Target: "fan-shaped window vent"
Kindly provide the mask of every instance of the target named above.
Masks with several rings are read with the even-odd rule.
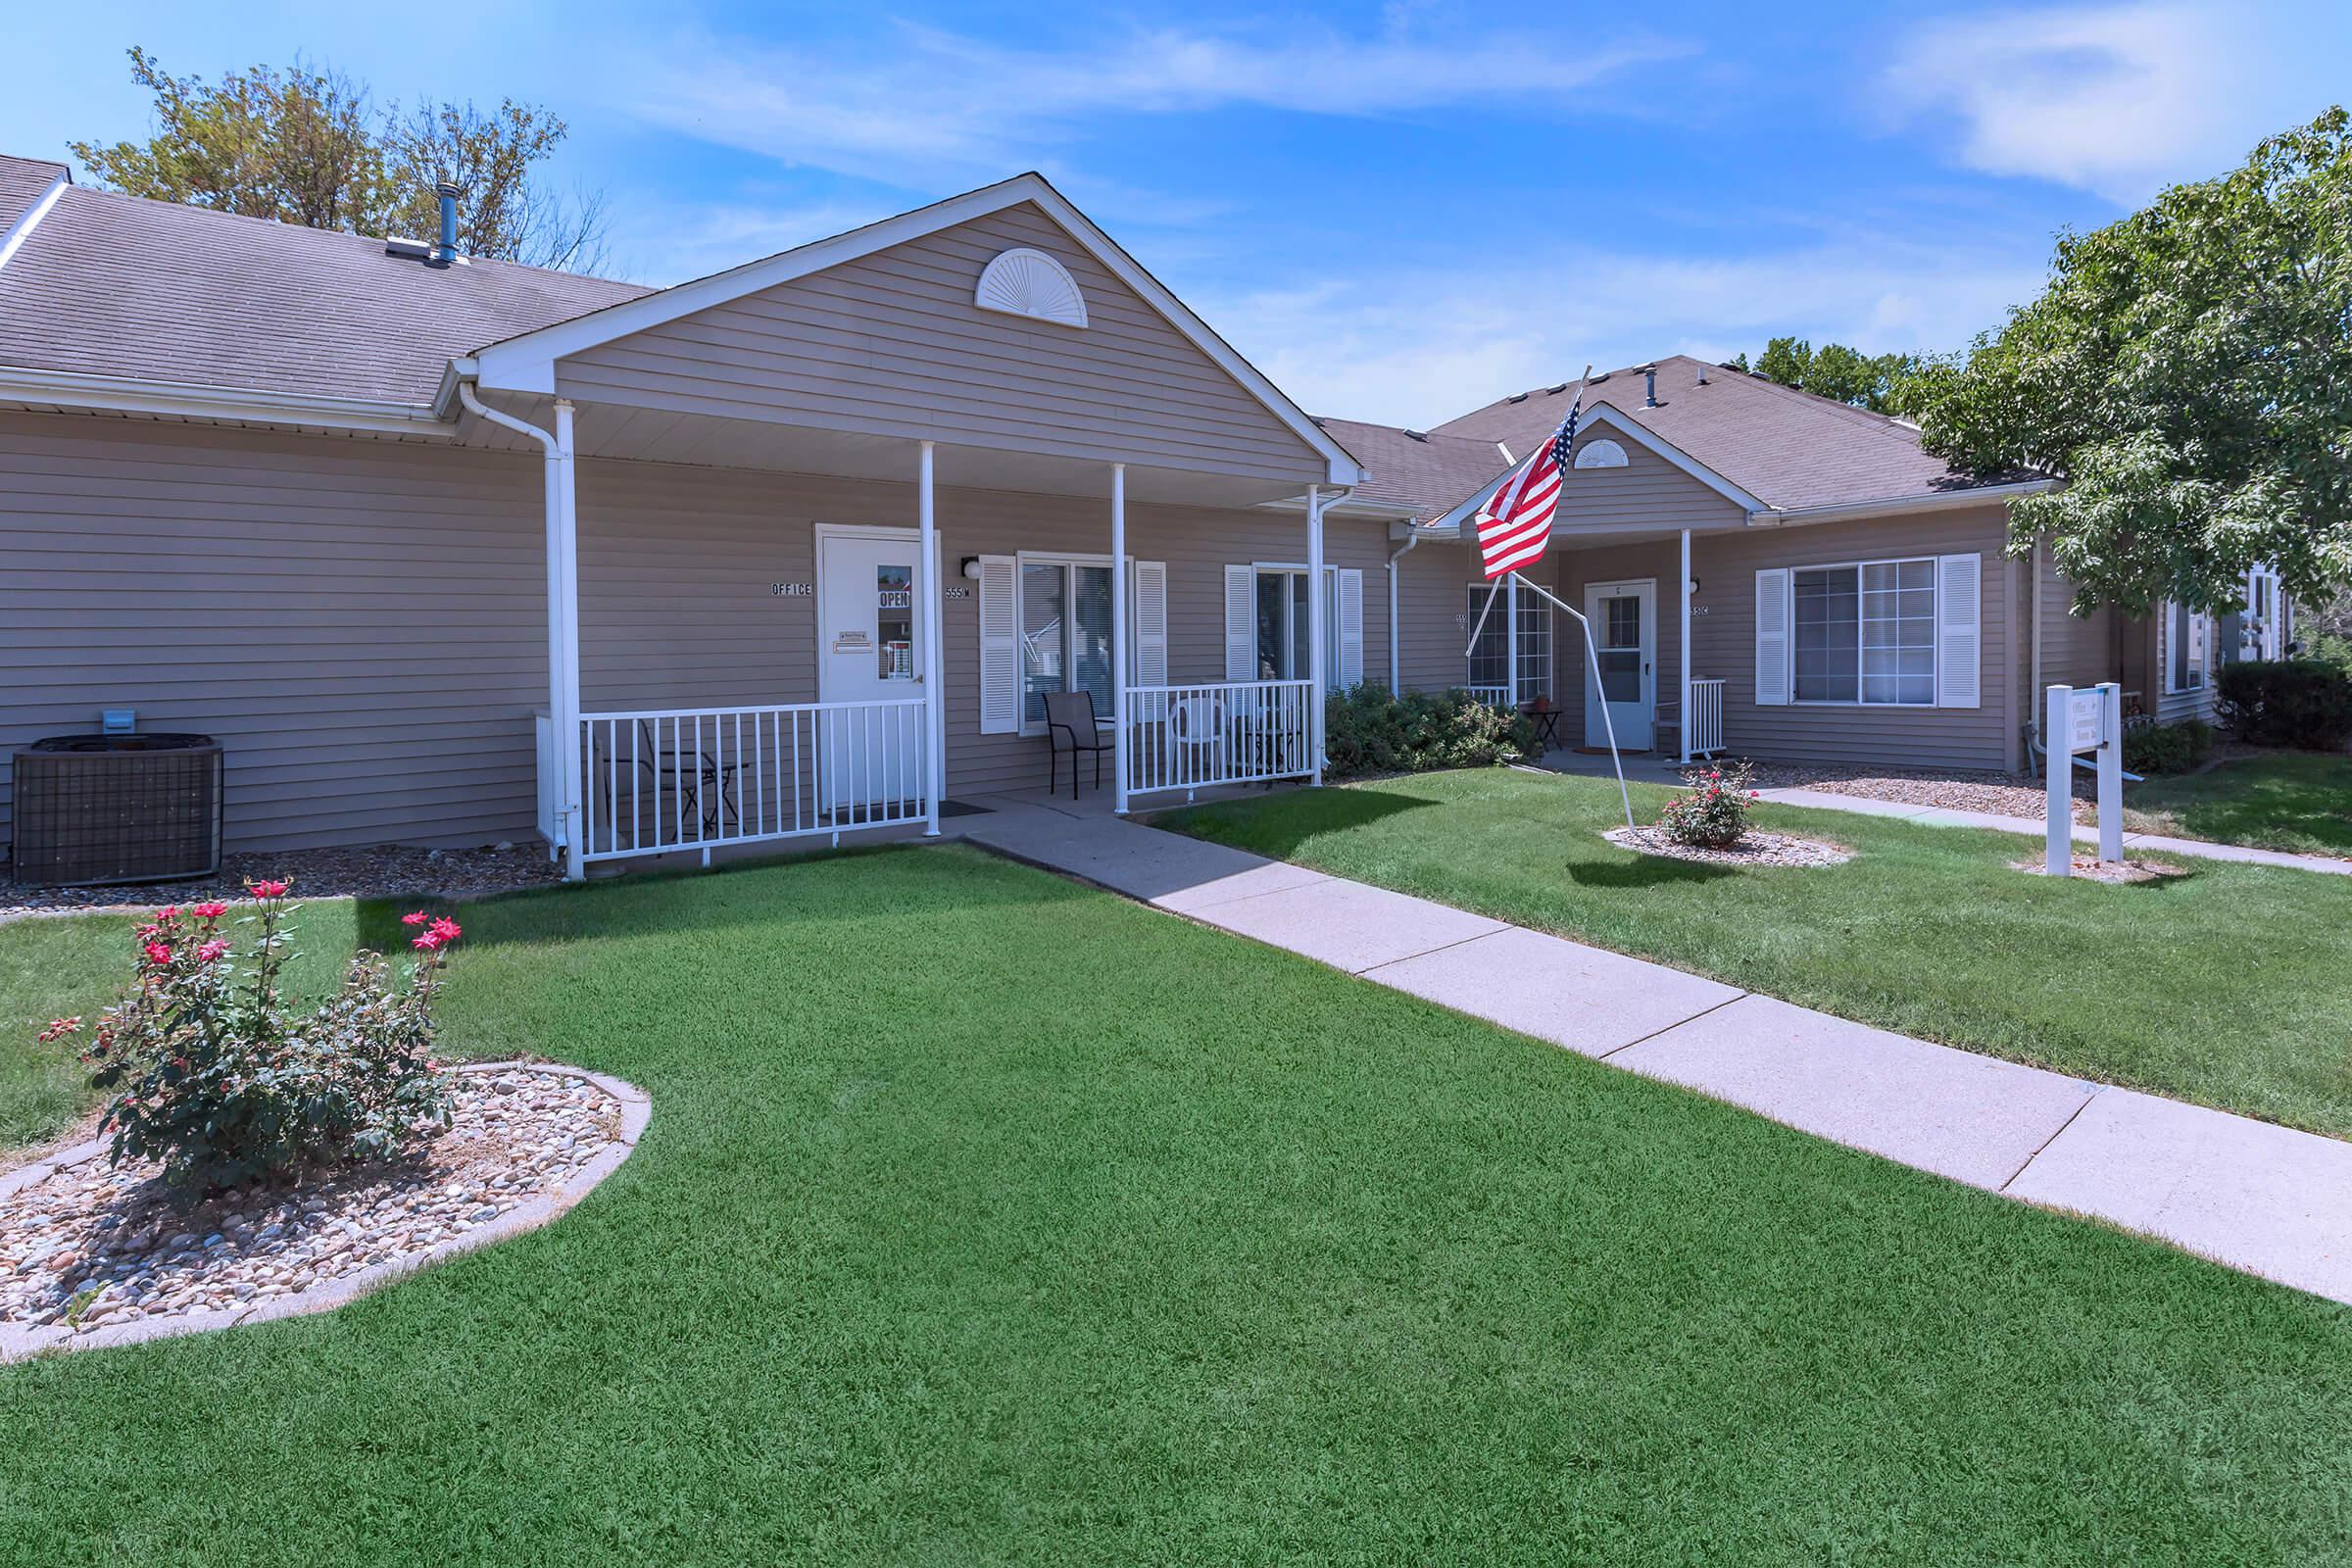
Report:
[[[1082,328],[1089,324],[1085,301],[1063,264],[1044,252],[1020,247],[999,255],[985,268],[977,286],[975,302],[979,308]]]

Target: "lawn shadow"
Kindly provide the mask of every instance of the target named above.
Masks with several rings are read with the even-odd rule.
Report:
[[[1738,868],[1654,855],[1626,852],[1626,858],[1602,860],[1570,860],[1566,867],[1571,880],[1583,886],[1600,889],[1632,889],[1709,882],[1735,875]]]
[[[1446,806],[1444,801],[1367,787],[1328,787],[1317,791],[1272,793],[1260,800],[1232,800],[1191,807],[1177,807],[1136,818],[1148,825],[1275,858],[1289,858],[1309,841],[1325,834],[1341,833],[1409,811]]]

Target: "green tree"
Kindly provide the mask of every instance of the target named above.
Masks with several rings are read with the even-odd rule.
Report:
[[[2012,507],[2011,548],[2021,553],[2046,532],[2055,564],[2078,583],[2082,606],[2109,601],[2140,613],[2164,598],[2214,611],[2231,607],[2248,566],[2271,562],[2299,602],[2324,603],[2352,578],[2352,118],[2337,107],[2307,125],[2264,141],[2243,166],[2219,178],[2168,188],[2150,207],[2089,234],[2063,233],[2046,292],[1975,344],[1963,363],[1936,367],[1924,378],[1920,411],[1929,448],[1984,476],[2033,468],[2064,477],[2064,485]]]
[[[1772,338],[1755,362],[1753,371],[1781,384],[1875,412],[1900,414],[1907,411],[1910,380],[1924,363],[1916,356],[1893,354],[1868,356],[1849,346],[1833,342],[1816,351],[1807,340],[1791,336]],[[1746,368],[1745,356],[1740,357],[1738,368]]]
[[[488,115],[467,104],[437,103],[375,112],[366,87],[330,68],[258,66],[211,84],[196,76],[172,77],[142,47],[129,50],[133,79],[154,94],[155,129],[145,141],[71,142],[72,153],[101,185],[129,194],[358,234],[435,236],[439,229],[435,182],[446,175],[461,187],[459,247],[468,254],[555,267],[593,268],[602,261],[607,219],[603,197],[592,192],[563,198],[530,173],[566,136],[564,122],[542,109],[506,100]]]

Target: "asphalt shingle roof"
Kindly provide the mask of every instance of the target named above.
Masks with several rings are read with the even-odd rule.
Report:
[[[44,161],[0,157],[0,233],[5,233],[29,207],[60,177],[68,172],[66,165]]]
[[[71,186],[0,271],[0,366],[220,387],[429,405],[447,362],[489,343],[651,292],[637,285],[486,260],[440,269],[385,253],[384,241]],[[0,157],[0,211],[13,190],[44,169],[34,195],[46,188],[58,166]]]
[[[1639,367],[1607,372],[1586,390],[1587,406],[1600,402],[1778,511],[1913,498],[1999,481],[1974,480],[1923,450],[1918,429],[1898,420],[1680,355],[1656,361],[1658,408],[1644,407],[1644,379]],[[1502,441],[1521,454],[1545,437],[1565,416],[1576,391],[1574,382],[1505,398],[1437,426],[1436,434]]]
[[[1409,508],[1416,521],[1425,521],[1446,513],[1506,466],[1504,456],[1493,440],[1410,431],[1402,428],[1318,416],[1315,420],[1368,469],[1371,476],[1356,488],[1358,498]]]

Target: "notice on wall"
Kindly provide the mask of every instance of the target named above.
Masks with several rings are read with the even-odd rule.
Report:
[[[873,645],[870,635],[862,630],[847,630],[838,634],[834,640],[831,651],[836,654],[863,654],[872,651]]]

